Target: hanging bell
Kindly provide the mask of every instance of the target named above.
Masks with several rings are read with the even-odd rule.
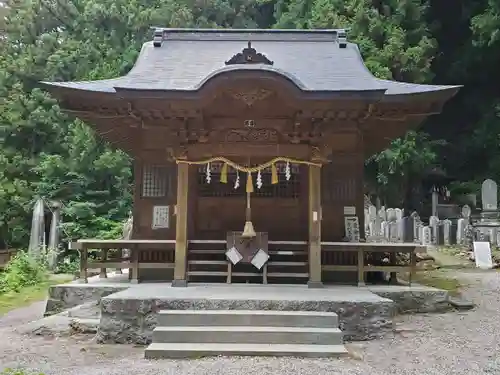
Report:
[[[252,238],[256,237],[256,233],[254,229],[253,224],[251,221],[246,221],[245,224],[243,232],[241,236],[243,238]]]

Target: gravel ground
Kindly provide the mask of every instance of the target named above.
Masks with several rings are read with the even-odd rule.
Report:
[[[345,359],[243,358],[217,358],[188,361],[147,361],[143,359],[143,348],[118,345],[103,346],[95,344],[87,336],[51,338],[22,336],[17,330],[28,322],[40,317],[43,305],[38,303],[29,308],[17,310],[0,319],[0,370],[6,367],[24,368],[28,371],[36,371],[51,375],[100,375],[129,374],[152,375],[161,374],[190,375],[235,374],[283,375],[287,374],[314,375],[387,375],[391,374],[404,375],[462,375],[500,374],[500,324],[498,318],[500,310],[500,273],[492,272],[463,274],[469,284],[463,296],[479,305],[475,310],[457,313],[400,316],[394,335],[378,341],[347,344],[354,356]]]

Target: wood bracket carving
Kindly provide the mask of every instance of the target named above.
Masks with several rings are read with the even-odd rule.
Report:
[[[300,122],[296,121],[295,121],[293,125],[293,130],[291,134],[290,135],[290,141],[292,144],[296,144],[300,143],[301,139],[300,134]]]
[[[169,147],[167,149],[168,159],[175,160],[177,159],[182,160],[187,160],[188,156],[188,150],[186,146],[182,145],[175,145],[177,146]]]
[[[311,146],[311,161],[313,162],[324,163],[328,163],[331,161],[329,158],[331,148],[326,145],[320,145],[316,146]]]
[[[270,96],[273,92],[268,90],[262,89],[253,89],[253,90],[242,92],[235,92],[231,91],[230,94],[234,99],[243,101],[250,108],[255,102],[263,100]]]
[[[245,64],[261,64],[272,65],[275,63],[270,60],[263,54],[259,53],[251,46],[250,40],[248,43],[248,47],[243,49],[242,52],[235,54],[232,58],[225,62],[226,65]]]
[[[226,132],[224,136],[224,142],[229,143],[238,143],[242,142],[257,143],[275,143],[279,141],[279,137],[278,132],[274,129],[259,129],[251,128],[249,129],[231,129]]]

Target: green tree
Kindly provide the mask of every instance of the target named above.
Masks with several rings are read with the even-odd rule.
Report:
[[[425,1],[415,0],[394,0],[386,1],[360,0],[292,0],[287,3],[278,0],[276,8],[278,14],[277,27],[308,28],[348,28],[348,39],[358,44],[366,65],[371,72],[379,78],[410,82],[424,83],[432,80],[433,74],[430,68],[437,49],[437,44],[431,35],[425,19],[429,4]],[[427,163],[434,161],[436,156],[425,134],[410,133],[393,142],[389,149],[371,158],[367,166],[366,174],[368,185],[379,194],[386,198],[391,197],[395,204],[400,204],[404,197],[409,195],[412,180],[418,180]]]
[[[130,211],[132,173],[128,156],[102,143],[86,125],[62,113],[56,101],[37,87],[39,80],[92,80],[116,77],[127,73],[135,62],[142,44],[151,37],[150,26],[192,27],[270,27],[273,20],[273,8],[267,3],[238,0],[221,0],[209,3],[191,1],[151,0],[140,2],[126,0],[80,1],[11,0],[7,5],[10,11],[1,29],[5,29],[0,58],[0,117],[2,146],[0,150],[0,225],[2,239],[11,246],[25,246],[28,240],[31,208],[37,195],[64,203],[65,233],[71,237],[84,237],[105,236],[107,232],[116,232],[116,223],[123,219]]]

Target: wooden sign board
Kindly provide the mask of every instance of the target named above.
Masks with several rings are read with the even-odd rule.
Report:
[[[153,208],[153,212],[152,229],[165,229],[169,228],[169,206],[154,206]]]
[[[227,232],[227,249],[229,250],[234,247],[240,253],[242,257],[241,262],[250,263],[256,254],[261,250],[268,254],[268,232],[257,232],[255,237],[251,239],[245,239],[241,237],[242,232]]]

